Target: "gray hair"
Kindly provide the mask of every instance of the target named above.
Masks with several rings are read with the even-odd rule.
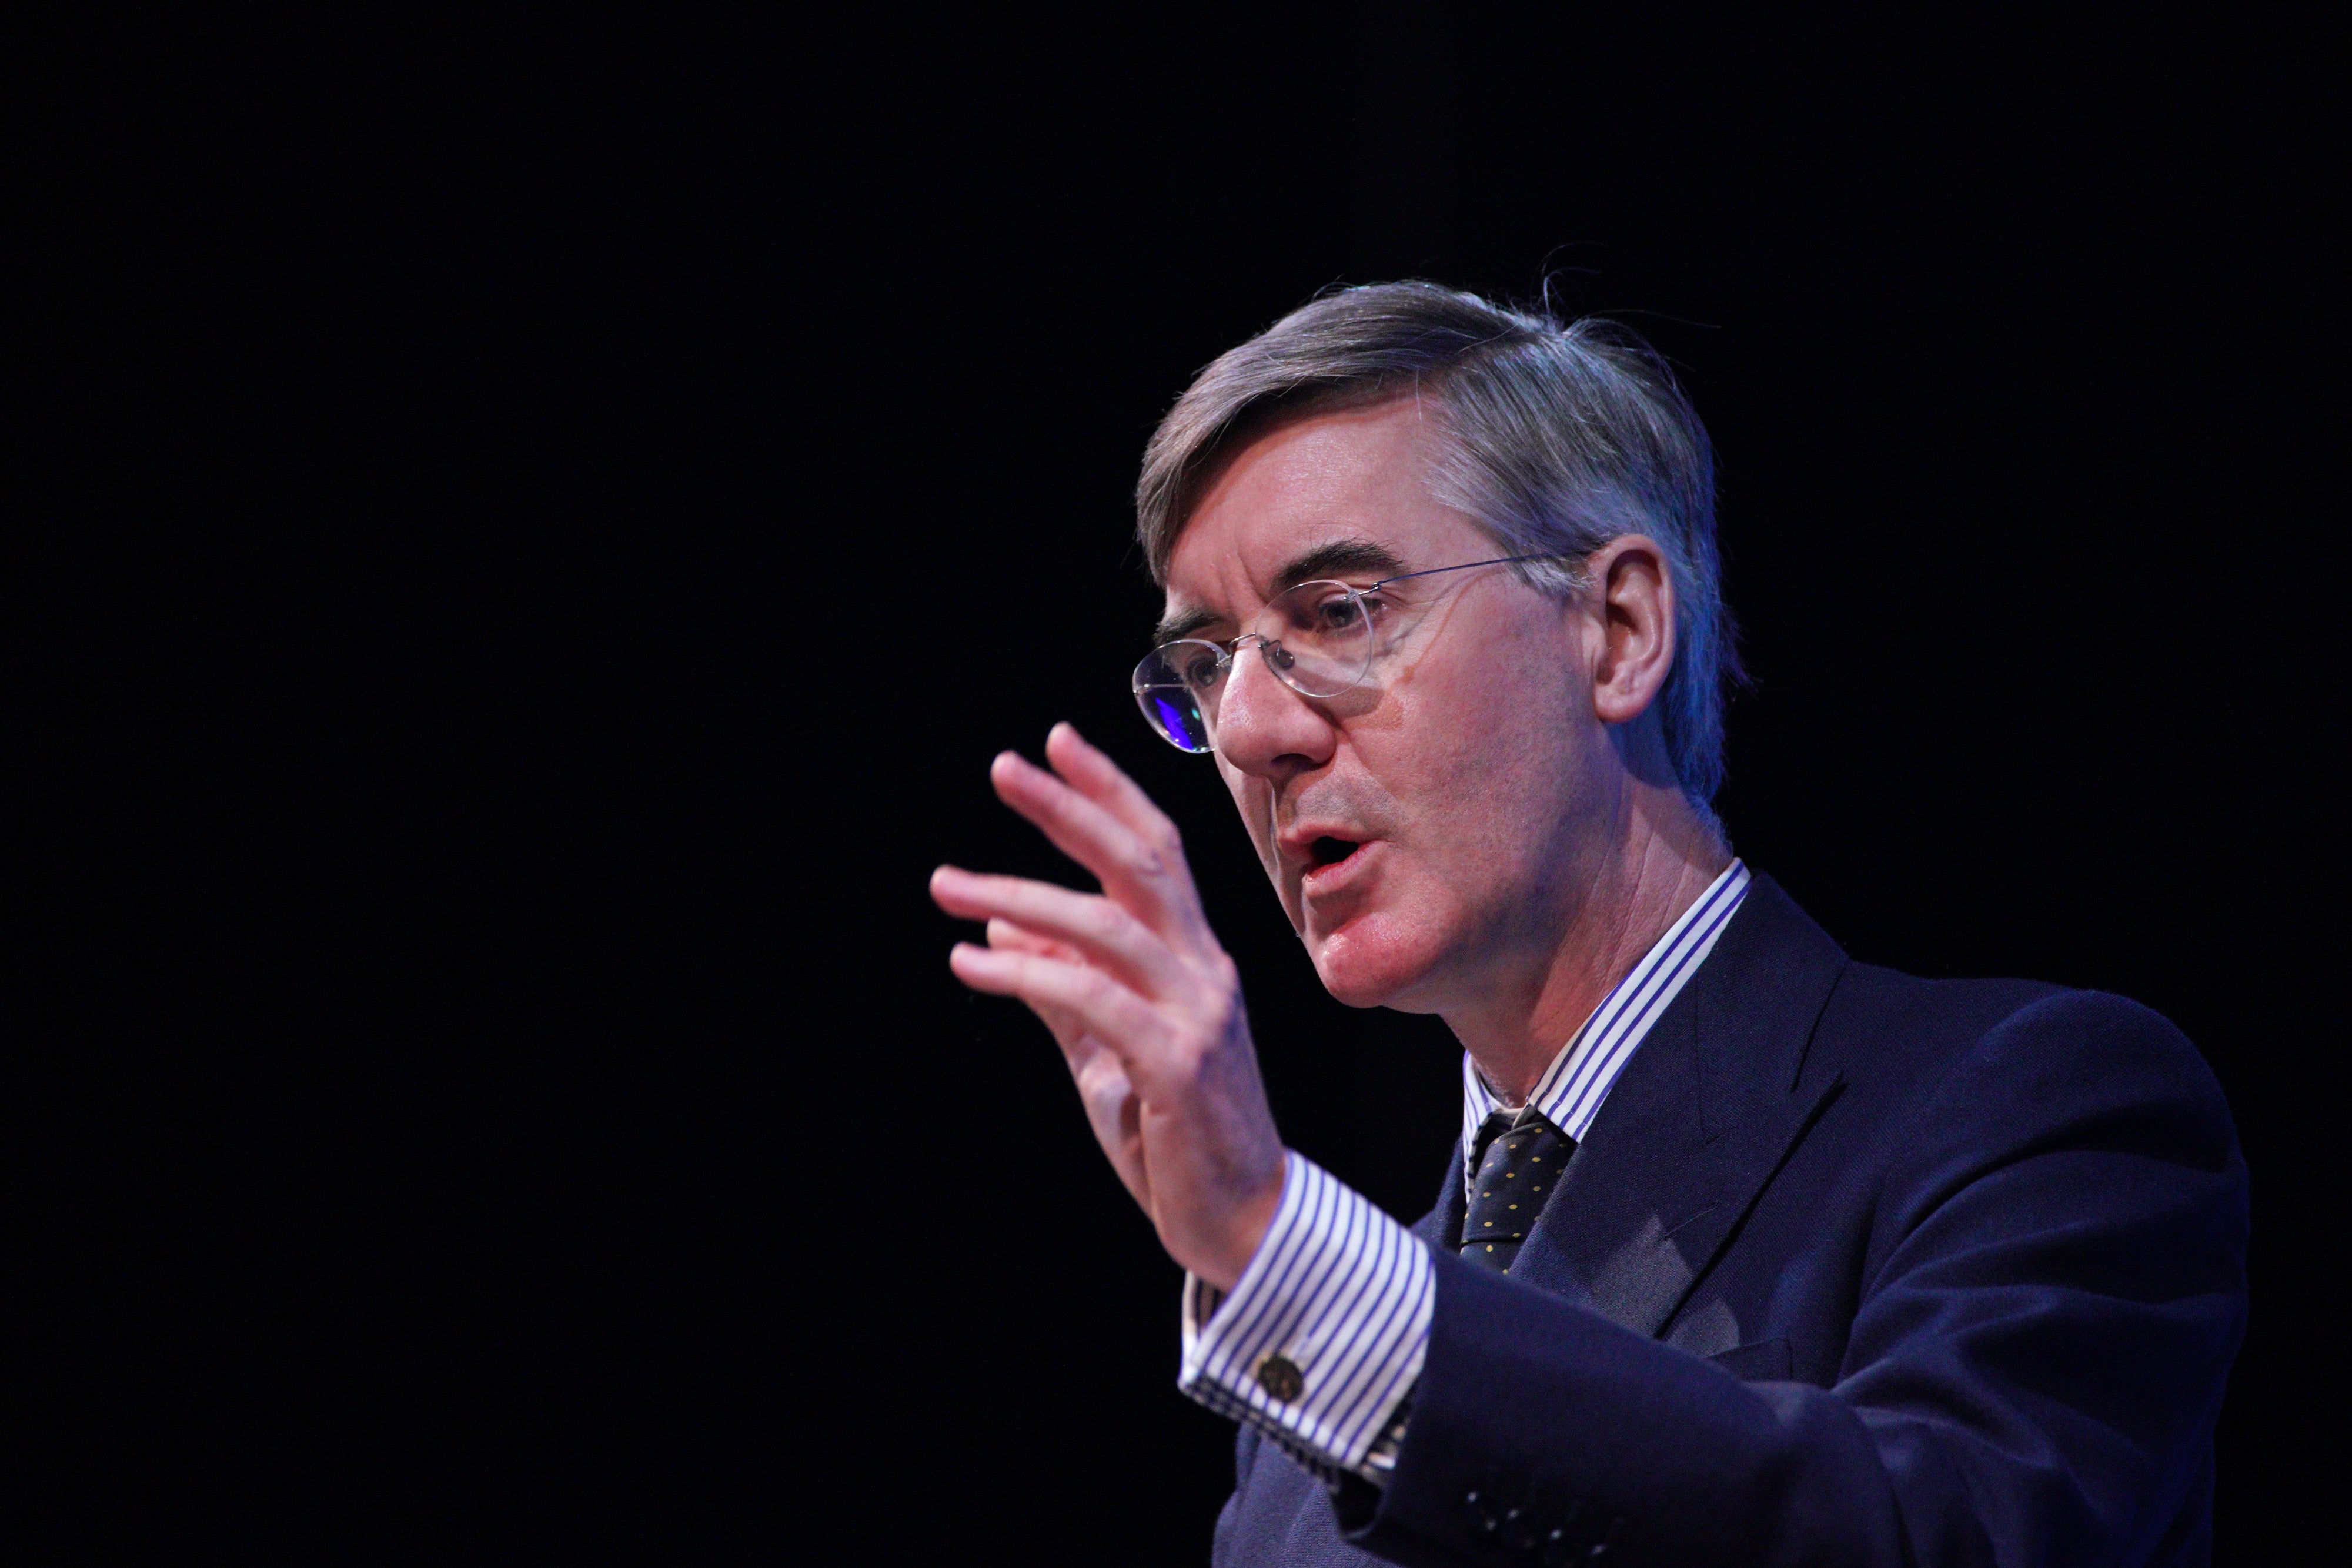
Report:
[[[1449,440],[1436,480],[1439,498],[1476,518],[1504,554],[1557,557],[1512,568],[1529,585],[1559,596],[1584,586],[1580,562],[1616,537],[1644,532],[1663,547],[1676,591],[1677,656],[1657,700],[1666,747],[1682,789],[1705,813],[1722,779],[1725,686],[1741,678],[1730,614],[1721,594],[1712,446],[1698,416],[1661,357],[1630,329],[1595,318],[1562,320],[1423,282],[1353,287],[1320,297],[1206,366],[1160,422],[1148,444],[1136,494],[1138,534],[1155,581],[1161,582],[1198,487],[1226,456],[1282,421],[1414,392],[1426,398]]]

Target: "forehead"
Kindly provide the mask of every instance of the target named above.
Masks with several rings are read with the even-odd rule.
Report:
[[[1166,582],[1168,619],[1241,613],[1280,589],[1285,568],[1310,555],[1355,542],[1378,547],[1405,570],[1444,562],[1439,559],[1484,539],[1467,516],[1437,501],[1430,490],[1433,465],[1441,449],[1433,414],[1417,398],[1405,397],[1369,407],[1323,413],[1277,425],[1225,461],[1205,487],[1171,555]]]

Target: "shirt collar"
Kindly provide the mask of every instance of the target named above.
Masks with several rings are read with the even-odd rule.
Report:
[[[1743,861],[1735,858],[1598,1005],[1553,1061],[1528,1098],[1527,1109],[1537,1111],[1573,1141],[1582,1142],[1612,1087],[1653,1025],[1702,965],[1748,892],[1752,878]],[[1479,1128],[1489,1114],[1505,1107],[1465,1051],[1463,1057],[1464,1100],[1462,1141],[1465,1183]]]

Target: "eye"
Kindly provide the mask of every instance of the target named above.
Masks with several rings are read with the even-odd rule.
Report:
[[[1178,676],[1186,686],[1193,690],[1205,690],[1217,683],[1223,674],[1223,662],[1212,652],[1203,648],[1192,648],[1176,654],[1172,660]]]
[[[1356,595],[1334,590],[1318,594],[1302,608],[1306,629],[1319,634],[1341,633],[1352,630],[1360,623],[1363,613],[1362,602]]]

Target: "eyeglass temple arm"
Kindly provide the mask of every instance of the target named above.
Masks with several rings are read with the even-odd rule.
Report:
[[[1396,575],[1375,582],[1358,592],[1370,592],[1394,582],[1427,576],[1496,564],[1514,564],[1538,560],[1549,560],[1561,559],[1556,554],[1540,553],[1507,558],[1500,558]]]

